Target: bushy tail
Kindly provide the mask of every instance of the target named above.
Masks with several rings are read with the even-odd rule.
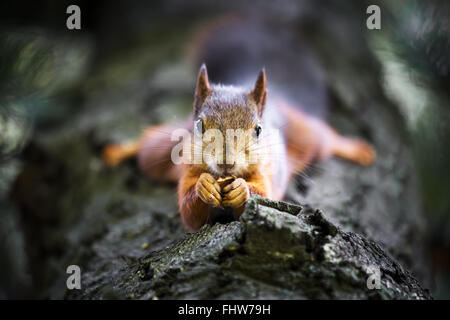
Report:
[[[294,102],[310,114],[321,116],[325,115],[329,104],[326,84],[324,80],[324,72],[314,55],[306,43],[300,41],[295,26],[274,24],[265,17],[256,17],[236,14],[217,17],[209,24],[203,25],[194,39],[191,54],[195,64],[199,65],[203,63],[207,65],[212,82],[248,86],[253,85],[255,76],[264,66],[267,73],[269,89],[269,99],[274,96],[282,96],[286,99]]]

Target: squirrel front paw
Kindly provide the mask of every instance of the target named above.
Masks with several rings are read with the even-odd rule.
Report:
[[[213,176],[208,173],[202,173],[199,178],[196,184],[195,189],[196,193],[201,200],[205,203],[213,206],[218,207],[221,205],[222,199],[220,192],[220,187],[218,183]]]
[[[231,183],[227,185],[222,189],[223,197],[222,206],[224,207],[239,208],[246,204],[250,197],[250,191],[246,181],[242,178],[238,178]]]

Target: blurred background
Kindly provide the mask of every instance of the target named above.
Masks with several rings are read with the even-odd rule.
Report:
[[[78,217],[76,212],[83,209],[84,215],[104,219],[96,212],[108,204],[103,187],[124,183],[129,187],[130,194],[116,193],[111,217],[118,219],[131,210],[145,211],[140,202],[130,210],[124,198],[147,196],[146,181],[133,179],[136,174],[132,166],[115,176],[104,172],[98,155],[103,144],[109,141],[123,141],[136,137],[146,125],[185,117],[191,110],[195,75],[200,62],[195,52],[204,26],[231,14],[243,14],[267,23],[269,30],[287,30],[301,39],[304,74],[299,75],[301,86],[298,99],[315,113],[323,116],[337,104],[355,105],[358,100],[346,87],[359,91],[379,89],[400,112],[398,127],[404,127],[414,159],[423,214],[426,222],[425,243],[430,274],[429,288],[435,298],[450,299],[450,5],[448,1],[311,1],[254,1],[245,5],[240,1],[64,1],[7,1],[0,3],[0,298],[38,298],[61,297],[54,284],[59,264],[66,257],[67,243],[78,243],[80,230],[88,230],[90,238],[99,237],[101,225]],[[81,30],[68,30],[66,8],[73,3],[81,7]],[[381,7],[381,30],[368,30],[366,8],[373,3]],[[173,233],[181,231],[175,207],[169,207],[171,219],[164,222]],[[298,49],[272,45],[270,57],[285,54]],[[159,207],[162,215],[167,211],[165,206],[175,198],[162,196],[160,201],[148,205]],[[210,75],[212,81],[220,81],[218,68],[211,60]],[[155,250],[167,244],[171,237],[162,237]],[[151,196],[158,197],[160,191],[152,189]],[[265,64],[262,57],[256,64]],[[79,254],[89,256],[89,251]]]

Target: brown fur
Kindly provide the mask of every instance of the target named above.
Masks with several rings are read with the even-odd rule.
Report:
[[[321,120],[307,116],[296,108],[283,101],[279,101],[273,107],[287,122],[282,128],[282,133],[286,155],[276,153],[270,143],[264,144],[265,137],[253,138],[244,152],[248,153],[251,145],[256,145],[263,150],[263,154],[267,161],[259,161],[255,164],[247,164],[241,167],[232,165],[234,172],[227,172],[227,166],[206,163],[175,165],[171,162],[171,149],[178,143],[170,140],[170,132],[178,127],[192,128],[196,120],[201,119],[205,130],[215,128],[223,132],[227,129],[247,129],[252,130],[263,123],[263,116],[267,101],[266,78],[264,69],[259,75],[253,90],[249,92],[229,86],[210,85],[204,64],[198,74],[194,100],[194,117],[179,125],[163,125],[151,127],[146,130],[138,142],[128,144],[106,146],[102,157],[107,165],[114,166],[124,159],[137,154],[140,168],[151,179],[178,182],[178,202],[182,220],[187,230],[197,230],[209,220],[213,208],[217,206],[230,206],[236,219],[243,212],[246,202],[253,193],[273,199],[283,199],[289,177],[302,171],[315,160],[324,160],[331,156],[336,155],[363,165],[368,165],[375,160],[375,151],[370,145],[358,139],[342,137]],[[222,187],[217,183],[217,179],[231,175],[235,178],[232,182]],[[288,171],[276,171],[286,165]]]

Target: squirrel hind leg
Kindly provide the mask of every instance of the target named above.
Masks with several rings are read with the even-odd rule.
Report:
[[[374,148],[369,144],[364,141],[356,138],[337,136],[333,144],[333,154],[337,156],[353,162],[357,163],[362,166],[367,166],[375,162],[376,158],[376,152]]]
[[[141,137],[141,143],[137,158],[139,168],[146,176],[152,180],[161,182],[176,183],[181,175],[181,165],[175,165],[171,157],[173,148],[180,142],[178,141],[172,141],[170,133],[182,126],[174,125],[160,125],[158,126],[153,126],[146,129]]]
[[[138,153],[139,149],[139,145],[138,141],[131,142],[120,144],[109,144],[104,147],[102,151],[102,159],[104,164],[108,167],[112,168],[116,167],[125,160],[134,156]]]

